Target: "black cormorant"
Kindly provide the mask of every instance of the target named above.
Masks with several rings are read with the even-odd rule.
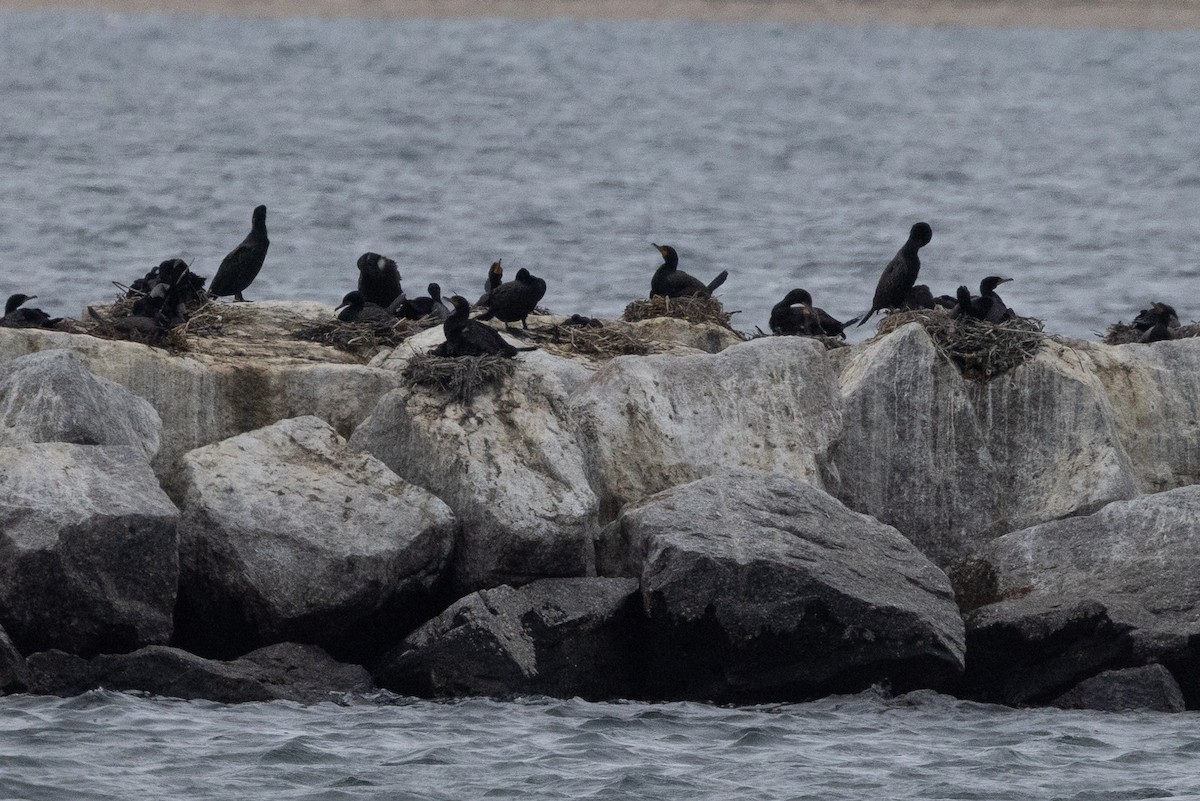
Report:
[[[955,316],[967,316],[994,324],[1003,322],[1016,316],[995,291],[998,285],[1013,280],[996,276],[988,276],[980,282],[980,296],[972,296],[967,287],[960,286],[957,293],[956,302],[953,308]]]
[[[927,285],[922,284],[913,286],[909,291],[901,307],[906,310],[923,310],[934,309],[937,305],[931,291]]]
[[[1179,319],[1175,310],[1172,306],[1159,302],[1155,302],[1150,309],[1141,310],[1133,323],[1134,327],[1143,332],[1140,342],[1145,343],[1167,340],[1174,338],[1172,329],[1179,326]]]
[[[401,279],[396,262],[379,254],[372,252],[366,252],[359,257],[357,264],[359,275],[357,288],[365,302],[375,304],[386,309],[402,294]]]
[[[255,207],[252,216],[252,228],[246,238],[224,258],[209,285],[209,293],[214,297],[233,295],[236,302],[246,301],[242,294],[250,285],[262,268],[269,246],[269,242],[265,220],[267,210],[265,204]]]
[[[420,297],[403,300],[397,307],[394,313],[401,319],[407,319],[418,320],[431,315],[438,320],[443,321],[449,313],[445,306],[441,296],[440,284],[430,283],[427,289],[430,294],[426,297]]]
[[[532,313],[546,292],[546,281],[530,274],[527,269],[522,268],[517,272],[515,280],[503,283],[492,290],[486,312],[478,317],[479,320],[498,319],[508,324],[520,320],[523,328],[527,328],[527,316]]]
[[[503,278],[503,269],[501,265],[501,259],[497,259],[490,267],[484,286],[484,290],[476,304],[478,306],[486,306],[490,299],[491,292],[497,287],[501,285]]]
[[[920,264],[918,250],[932,240],[932,230],[930,225],[924,222],[918,222],[911,227],[909,236],[906,242],[884,269],[878,282],[870,309],[857,321],[860,326],[878,311],[899,308],[903,305],[919,274]]]
[[[797,288],[788,292],[783,299],[772,308],[769,322],[769,326],[773,333],[779,335],[791,334],[844,337],[844,328],[853,323],[854,319],[843,323],[830,315],[822,309],[812,306],[811,295],[805,289]]]
[[[505,341],[498,331],[478,321],[469,317],[470,305],[466,298],[455,294],[450,300],[453,310],[443,324],[444,341],[432,351],[433,355],[447,357],[497,355],[512,359],[518,352],[533,350],[533,347],[518,348]]]
[[[366,302],[359,291],[355,290],[346,294],[339,305],[334,309],[338,312],[337,319],[343,322],[359,322],[383,324],[395,323],[396,318],[384,308],[373,303]]]
[[[42,310],[34,308],[22,308],[23,304],[37,296],[18,293],[9,297],[6,302],[3,317],[0,317],[0,326],[15,328],[54,328],[64,318],[52,318]]]
[[[707,286],[692,275],[678,269],[679,258],[674,248],[670,246],[662,246],[652,243],[665,261],[652,276],[650,297],[657,295],[673,298],[688,296],[711,297],[712,293],[723,284],[728,275],[728,271],[722,271]]]

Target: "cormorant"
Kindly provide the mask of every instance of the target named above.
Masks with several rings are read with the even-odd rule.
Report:
[[[534,350],[533,347],[518,348],[505,341],[498,331],[478,321],[469,317],[470,305],[466,298],[455,294],[450,300],[453,310],[443,323],[444,342],[439,345],[432,351],[433,355],[447,357],[497,355],[512,359],[518,352]]]
[[[357,264],[359,275],[357,288],[365,302],[375,304],[386,309],[402,294],[401,278],[395,261],[373,252],[366,252],[359,257]]]
[[[52,318],[42,310],[34,308],[21,308],[24,303],[38,296],[18,293],[9,297],[6,302],[3,317],[0,317],[0,326],[15,328],[54,328],[64,318]]]
[[[484,286],[484,290],[476,304],[478,306],[486,306],[490,299],[491,292],[502,283],[503,271],[501,264],[502,259],[497,259],[490,267]]]
[[[678,269],[679,258],[674,248],[670,246],[661,246],[651,243],[657,249],[664,260],[663,264],[657,269],[652,278],[650,296],[658,295],[673,298],[688,296],[711,297],[712,293],[723,284],[729,273],[724,270],[706,285],[692,275]]]
[[[102,316],[92,307],[88,305],[87,310],[90,316],[110,330],[119,334],[123,334],[125,338],[150,344],[156,344],[165,338],[170,328],[169,324],[160,312],[150,316],[136,315],[107,319]]]
[[[1155,301],[1150,309],[1141,310],[1133,323],[1134,327],[1143,332],[1140,342],[1150,343],[1174,338],[1171,328],[1179,326],[1178,315],[1172,306]]]
[[[930,225],[924,222],[918,222],[911,227],[908,239],[884,269],[878,282],[872,302],[870,310],[857,321],[860,326],[878,311],[899,308],[903,305],[919,274],[920,264],[918,250],[932,240],[932,230]]]
[[[517,273],[515,280],[503,283],[492,290],[486,312],[476,319],[482,320],[499,319],[507,325],[520,319],[523,328],[527,328],[527,316],[533,311],[546,292],[546,281],[530,274],[527,269],[521,268]]]
[[[844,328],[853,323],[854,319],[843,323],[830,315],[822,309],[812,306],[811,295],[805,289],[797,288],[788,292],[782,300],[773,307],[769,321],[769,326],[773,333],[779,335],[791,334],[844,337]]]
[[[922,284],[913,286],[909,291],[901,307],[906,310],[926,310],[936,308],[936,303],[931,291],[927,285]]]
[[[410,300],[406,299],[401,302],[394,313],[401,319],[419,320],[427,316],[432,316],[439,320],[443,321],[449,313],[444,304],[441,295],[440,285],[436,283],[430,283],[427,289],[430,294],[426,297],[418,297]]]
[[[215,297],[233,295],[236,302],[244,302],[243,292],[247,289],[262,268],[269,246],[269,241],[265,222],[267,209],[265,205],[259,205],[253,210],[251,231],[244,240],[225,257],[210,283],[209,294]]]
[[[956,292],[956,303],[952,310],[952,314],[956,318],[964,316],[971,317],[977,319],[983,319],[976,315],[976,310],[973,298],[968,287],[964,285],[960,285]]]
[[[384,308],[372,303],[366,302],[357,289],[346,294],[339,305],[334,309],[339,312],[336,319],[345,322],[362,322],[380,324],[386,324],[395,322],[396,318]]]
[[[954,308],[955,317],[965,315],[983,321],[995,324],[1011,319],[1016,316],[995,291],[997,285],[1013,280],[996,276],[988,276],[980,282],[980,296],[972,297],[966,286],[959,287]]]

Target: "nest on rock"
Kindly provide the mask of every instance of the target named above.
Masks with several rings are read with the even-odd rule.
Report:
[[[636,300],[627,305],[622,315],[622,321],[634,322],[661,317],[672,317],[682,319],[694,324],[703,323],[710,323],[733,330],[730,323],[733,313],[725,312],[720,301],[716,298],[699,296],[688,296],[672,298],[655,295],[648,300]]]
[[[514,373],[516,365],[515,360],[494,355],[451,357],[443,357],[419,353],[412,356],[402,374],[403,378],[413,385],[432,387],[450,395],[464,404],[469,404],[479,389],[489,385],[499,384]]]
[[[427,329],[442,324],[438,320],[428,317],[420,320],[397,320],[390,322],[346,322],[334,319],[303,329],[296,333],[296,338],[328,345],[348,353],[368,357],[385,348],[395,347],[410,337]]]
[[[581,355],[597,360],[605,360],[624,355],[646,355],[664,350],[660,343],[624,329],[612,326],[577,324],[559,324],[525,332],[528,338],[536,342],[541,349],[566,355]]]
[[[1137,328],[1133,325],[1119,321],[1108,327],[1107,332],[1102,340],[1104,344],[1115,345],[1139,343],[1146,332]],[[1193,323],[1169,329],[1171,334],[1170,339],[1177,339],[1192,338],[1200,336],[1200,323]]]
[[[990,380],[1025,362],[1037,353],[1047,335],[1043,331],[1043,323],[1035,318],[1015,317],[1002,323],[989,323],[965,316],[955,317],[946,309],[895,311],[885,317],[877,327],[880,334],[889,333],[913,321],[923,326],[940,352],[955,364],[966,378],[981,381]]]
[[[818,341],[824,346],[826,350],[831,350],[850,346],[844,337],[805,334],[801,333],[787,334],[775,334],[768,332],[764,332],[761,328],[756,326],[754,334],[748,338],[752,340],[766,337],[779,336],[794,336],[803,337]]]

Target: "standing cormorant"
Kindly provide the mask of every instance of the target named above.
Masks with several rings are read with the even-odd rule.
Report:
[[[397,319],[384,308],[372,303],[366,302],[359,291],[355,290],[346,294],[334,311],[338,311],[337,319],[344,322],[394,323]]]
[[[657,249],[664,260],[652,277],[650,296],[658,295],[670,298],[688,296],[711,297],[712,293],[723,284],[728,275],[728,271],[722,271],[707,286],[692,275],[678,269],[679,256],[672,246],[661,246],[651,243]]]
[[[505,341],[498,331],[478,321],[469,317],[470,305],[466,298],[455,294],[450,300],[453,310],[443,323],[444,342],[439,345],[432,351],[433,355],[447,357],[497,355],[507,358],[513,358],[518,352],[534,350],[533,347],[518,348]]]
[[[918,222],[911,227],[909,236],[906,242],[884,269],[878,282],[870,309],[857,321],[860,326],[878,311],[899,308],[903,305],[919,274],[920,262],[918,255],[918,250],[932,240],[932,230],[930,225],[924,222]]]
[[[259,205],[253,210],[251,231],[244,240],[225,257],[209,285],[209,294],[215,297],[233,295],[236,302],[244,302],[243,292],[250,286],[262,267],[270,244],[265,221],[267,209],[265,205]]]
[[[476,304],[478,306],[486,306],[490,299],[491,292],[502,283],[503,271],[501,264],[502,259],[497,259],[490,267],[485,283],[483,292]]]
[[[387,309],[402,293],[400,276],[396,262],[379,254],[372,252],[366,252],[359,257],[357,264],[359,275],[357,288],[365,302],[372,303]]]
[[[783,299],[772,308],[768,326],[774,334],[781,335],[791,334],[844,337],[844,328],[856,321],[850,320],[844,323],[831,316],[821,308],[813,307],[810,293],[803,289],[797,288],[788,292]]]
[[[490,295],[487,311],[476,319],[482,320],[499,319],[507,325],[520,319],[523,328],[527,328],[527,316],[533,311],[546,292],[546,281],[530,274],[527,269],[522,268],[517,272],[515,280],[503,283],[493,289]]]
[[[0,326],[15,328],[54,328],[64,318],[52,318],[42,310],[34,308],[22,308],[23,304],[37,296],[18,293],[9,297],[6,302],[3,317],[0,317]]]

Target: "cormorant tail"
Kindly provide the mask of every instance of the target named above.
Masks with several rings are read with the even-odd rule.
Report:
[[[722,271],[706,286],[710,294],[722,285],[728,277],[728,271]]]

